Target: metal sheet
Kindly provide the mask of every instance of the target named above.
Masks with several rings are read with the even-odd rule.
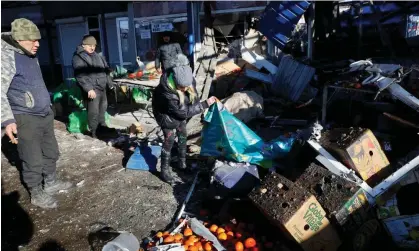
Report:
[[[272,92],[276,95],[294,102],[299,100],[300,96],[307,87],[309,83],[312,79],[315,73],[315,69],[311,67],[294,60],[291,56],[287,55],[282,58],[278,68],[278,70],[274,77],[274,80],[272,86]]]
[[[254,79],[259,80],[266,83],[272,84],[272,76],[268,74],[260,73],[260,72],[249,69],[246,69],[245,71],[245,75],[250,78]]]
[[[311,1],[271,1],[261,16],[259,28],[260,31],[279,48],[283,49],[286,44],[289,40],[289,38],[296,25],[309,6]]]

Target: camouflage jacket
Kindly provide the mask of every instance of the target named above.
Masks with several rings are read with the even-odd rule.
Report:
[[[38,60],[35,56],[31,56],[22,49],[17,42],[12,39],[10,33],[1,33],[1,48],[2,52],[1,57],[1,120],[2,128],[12,123],[16,123],[14,115],[19,114],[27,114],[39,116],[46,116],[50,111],[51,102],[49,94],[44,82]]]

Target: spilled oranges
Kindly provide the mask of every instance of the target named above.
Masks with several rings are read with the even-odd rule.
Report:
[[[193,233],[191,229],[190,228],[186,228],[184,231],[184,236],[186,236],[187,237],[192,235]]]
[[[218,226],[214,224],[210,226],[209,230],[214,233],[216,233],[216,232],[218,228]]]
[[[252,248],[256,246],[256,240],[252,238],[247,238],[244,243],[244,246],[247,248]]]
[[[235,250],[238,251],[243,251],[244,250],[244,246],[242,242],[238,241],[239,242],[236,242],[235,246]]]
[[[226,240],[227,240],[227,234],[223,232],[219,234],[218,235],[218,239],[223,241]]]

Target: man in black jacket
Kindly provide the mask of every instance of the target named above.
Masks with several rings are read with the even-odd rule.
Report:
[[[107,109],[107,103],[106,88],[107,86],[111,87],[112,82],[109,75],[110,71],[108,64],[102,56],[95,52],[97,42],[95,38],[90,35],[83,36],[82,45],[78,46],[74,54],[72,62],[75,77],[82,88],[87,94],[87,98],[88,124],[92,138],[96,138],[97,129],[106,129],[105,117],[105,113]]]
[[[169,33],[164,33],[163,36],[163,43],[158,49],[156,53],[155,63],[155,67],[159,73],[163,72],[163,73],[167,71],[175,66],[175,61],[176,57],[178,54],[182,54],[182,50],[179,44],[180,43],[176,43],[170,42],[171,38]],[[161,66],[161,70],[160,72],[160,68]]]

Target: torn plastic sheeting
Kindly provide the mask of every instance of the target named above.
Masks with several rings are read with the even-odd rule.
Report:
[[[224,162],[217,160],[214,166],[214,169],[212,177],[214,181],[212,182],[213,186],[211,187],[215,194],[223,198],[227,197],[234,198],[242,198],[247,196],[254,188],[260,184],[260,181],[257,166],[248,164],[249,163]]]
[[[272,92],[276,95],[294,102],[298,101],[300,97],[306,88],[316,89],[309,86],[309,84],[313,77],[315,73],[315,68],[302,64],[292,58],[294,57],[287,55],[281,59],[278,70],[274,78],[272,86]],[[309,92],[314,97],[318,92],[313,90]]]
[[[259,30],[280,49],[282,50],[288,42],[290,38],[291,34],[301,17],[309,7],[311,1],[271,1],[268,5],[263,13],[262,13],[260,21]]]
[[[192,218],[190,221],[191,228],[194,233],[200,236],[201,236],[207,240],[212,242],[214,247],[219,251],[223,251],[226,250],[221,244],[215,236],[198,220],[196,218]]]
[[[296,137],[294,134],[289,137],[283,136],[266,143],[242,122],[237,118],[225,109],[221,103],[217,102],[210,107],[205,117],[205,124],[202,133],[202,137],[201,156],[223,157],[239,162],[246,162],[258,165],[268,169],[272,167],[274,159],[283,157],[290,152]]]

